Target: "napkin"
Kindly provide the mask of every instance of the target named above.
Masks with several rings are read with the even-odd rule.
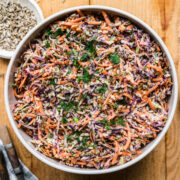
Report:
[[[38,180],[38,179],[23,163],[18,157],[16,153],[15,149],[10,138],[8,130],[6,126],[0,126],[0,180],[8,180],[6,179],[13,180]]]

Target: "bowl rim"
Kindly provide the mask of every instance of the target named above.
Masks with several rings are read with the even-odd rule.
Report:
[[[109,173],[124,169],[138,162],[150,153],[157,145],[164,136],[168,129],[172,121],[176,108],[177,101],[178,95],[178,87],[177,76],[175,66],[172,58],[167,48],[164,43],[158,35],[151,27],[135,16],[125,11],[110,7],[106,6],[94,5],[86,5],[84,6],[79,6],[66,9],[59,12],[49,17],[32,29],[24,38],[20,43],[17,48],[9,64],[5,80],[5,86],[4,90],[5,102],[6,109],[10,123],[19,139],[29,152],[33,154],[36,158],[40,160],[46,164],[54,168],[64,171],[77,174],[85,174],[89,175],[96,174],[102,174]],[[124,16],[128,19],[133,20],[135,24],[140,24],[141,27],[149,31],[160,45],[166,55],[171,68],[171,74],[173,78],[174,86],[173,85],[174,90],[174,94],[173,99],[171,112],[169,112],[169,116],[164,128],[163,129],[159,134],[151,145],[140,155],[134,159],[120,166],[115,166],[108,169],[103,169],[99,170],[95,169],[85,169],[73,168],[68,166],[64,166],[58,165],[46,159],[30,146],[25,140],[20,133],[11,114],[10,106],[9,105],[8,94],[9,78],[12,66],[14,62],[19,51],[23,45],[28,39],[31,35],[33,33],[41,27],[53,19],[58,18],[59,18],[65,14],[76,11],[77,9],[86,10],[104,10],[111,11],[120,15],[120,16]]]
[[[25,0],[26,3],[28,3],[26,1],[29,1],[32,5],[34,10],[31,10],[35,12],[36,11],[40,19],[40,22],[39,20],[38,24],[42,22],[44,20],[44,16],[41,9],[37,3],[33,0]],[[13,54],[15,53],[15,50],[11,51],[13,50],[9,51],[11,50],[0,49],[0,56],[1,58],[10,59],[12,56],[13,58]],[[19,2],[18,0],[16,1]]]

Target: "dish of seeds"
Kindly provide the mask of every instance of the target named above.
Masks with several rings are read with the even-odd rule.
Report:
[[[18,44],[29,31],[31,29],[37,24],[37,21],[35,17],[34,12],[29,9],[28,7],[24,6],[22,6],[19,2],[15,1],[6,1],[8,2],[3,1],[1,2],[0,3],[0,49],[11,51],[15,50]]]
[[[14,119],[18,124],[18,128],[21,128],[32,138],[31,141],[38,151],[69,166],[85,168],[90,168],[105,169],[117,165],[121,165],[135,158],[141,153],[142,148],[153,140],[163,128],[167,120],[168,114],[168,99],[172,92],[172,81],[166,58],[159,46],[152,38],[149,34],[128,20],[124,18],[116,16],[112,16],[104,11],[98,14],[79,11],[51,24],[42,35],[31,43],[21,56],[22,62],[17,69],[14,75],[14,94],[17,98],[17,102],[13,108]]]

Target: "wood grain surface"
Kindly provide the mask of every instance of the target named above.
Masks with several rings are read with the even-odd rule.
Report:
[[[9,129],[12,138],[18,154],[22,160],[40,180],[78,180],[104,180],[108,179],[135,180],[180,180],[180,122],[178,119],[180,116],[180,99],[178,99],[178,104],[173,122],[166,135],[157,147],[145,158],[131,167],[121,171],[111,174],[93,176],[77,175],[64,172],[54,169],[42,163],[29,153],[23,146],[17,138],[10,126],[5,109],[4,100],[4,91],[3,93],[5,75],[9,61],[4,59],[0,59],[0,105],[1,109],[0,114],[0,125],[7,125]],[[180,55],[180,0],[63,0],[40,0],[39,6],[40,6],[45,17],[47,17],[61,10],[75,6],[86,5],[90,4],[97,5],[102,5],[109,6],[121,9],[131,13],[150,25],[159,35],[164,40],[173,58],[179,78],[180,76],[180,65],[179,61]],[[180,79],[179,84],[180,86]]]

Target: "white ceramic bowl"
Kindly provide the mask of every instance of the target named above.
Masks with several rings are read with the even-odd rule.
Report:
[[[125,168],[134,164],[142,159],[149,153],[153,150],[163,137],[167,131],[172,121],[173,117],[176,107],[177,102],[178,88],[177,77],[175,67],[173,61],[167,48],[163,42],[157,34],[146,24],[142,21],[136,17],[124,11],[119,10],[114,8],[101,6],[95,6],[87,6],[75,7],[68,9],[62,11],[52,16],[47,19],[42,23],[38,25],[29,33],[26,36],[19,45],[11,60],[7,71],[5,83],[5,100],[6,108],[10,122],[15,132],[19,139],[28,150],[36,157],[43,162],[52,167],[65,171],[73,173],[82,174],[101,174],[108,173],[124,169]],[[169,108],[168,120],[163,129],[159,134],[156,139],[155,139],[144,148],[142,150],[142,154],[136,158],[120,166],[115,166],[108,169],[97,170],[95,169],[84,169],[66,166],[61,164],[57,161],[47,157],[41,153],[36,151],[31,143],[29,143],[30,137],[22,130],[17,128],[17,124],[14,120],[11,111],[10,105],[16,101],[13,92],[11,85],[13,82],[13,76],[18,60],[19,62],[19,57],[21,53],[28,44],[29,41],[36,37],[41,30],[54,21],[64,16],[77,10],[77,9],[93,11],[99,11],[104,10],[110,13],[118,15],[126,18],[130,20],[144,29],[158,42],[162,50],[163,50],[167,57],[174,85],[173,86],[173,91],[170,99],[168,104]]]
[[[12,0],[15,2],[19,2],[22,6],[26,6],[27,7],[34,12],[35,16],[37,20],[37,23],[39,23],[43,21],[44,19],[43,13],[42,12],[40,8],[34,0]],[[15,51],[11,51],[5,50],[0,48],[0,57],[8,59],[10,59],[13,55]],[[0,0],[0,1],[5,2],[11,1],[9,0]]]

